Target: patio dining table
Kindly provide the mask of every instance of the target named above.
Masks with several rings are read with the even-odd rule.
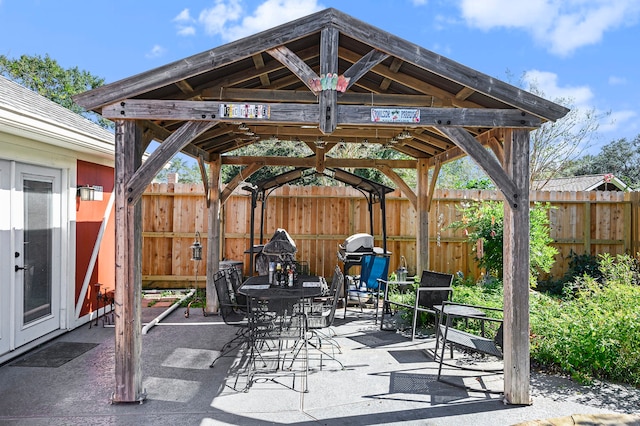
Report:
[[[321,296],[326,283],[323,277],[303,275],[299,275],[295,278],[292,286],[284,286],[274,283],[270,284],[268,275],[251,276],[238,288],[238,293],[247,297],[248,310],[249,316],[250,348],[249,361],[252,369],[249,375],[249,381],[253,381],[253,376],[258,370],[266,372],[255,367],[257,362],[262,362],[263,368],[273,364],[269,360],[275,361],[275,368],[269,369],[274,372],[292,371],[294,363],[299,362],[302,366],[301,370],[304,383],[304,391],[306,391],[306,379],[308,371],[308,354],[305,305],[308,305],[313,298]],[[291,348],[285,346],[288,341],[294,342]]]

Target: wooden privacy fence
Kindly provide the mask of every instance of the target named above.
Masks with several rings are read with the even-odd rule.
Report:
[[[203,186],[194,184],[151,184],[143,195],[143,227],[142,274],[145,287],[168,288],[193,287],[198,280],[200,288],[204,286],[206,268],[207,236],[207,215]],[[298,245],[297,260],[308,262],[310,272],[330,277],[337,262],[337,245],[350,235],[360,232],[370,232],[367,202],[357,190],[347,187],[318,187],[284,186],[271,193],[266,203],[264,236],[267,241],[278,227],[286,229]],[[550,211],[551,235],[559,252],[550,276],[561,277],[567,269],[570,253],[613,254],[640,252],[640,193],[606,192],[558,192],[538,191],[531,193],[531,202],[549,202],[552,207]],[[462,231],[455,231],[446,227],[460,218],[460,203],[475,200],[502,200],[501,195],[495,191],[465,190],[436,190],[429,215],[430,269],[450,273],[460,272],[478,278],[481,273],[474,262],[471,244],[467,243]],[[416,213],[411,203],[396,190],[387,196],[386,210],[387,226],[387,249],[392,252],[390,270],[397,269],[401,255],[406,257],[410,274],[416,273]],[[248,274],[249,255],[245,253],[249,246],[251,205],[249,193],[239,190],[228,199],[221,212],[221,252],[225,260],[244,262],[244,275]],[[380,204],[373,204],[375,245],[382,246]],[[204,253],[202,261],[191,261],[191,247],[195,239],[196,232],[200,233]],[[255,223],[255,244],[259,243],[260,204],[257,205]]]

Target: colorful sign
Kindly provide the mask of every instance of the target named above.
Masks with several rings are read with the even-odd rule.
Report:
[[[371,108],[371,122],[382,122],[405,123],[420,123],[420,109],[409,109],[387,108]]]
[[[264,119],[270,118],[270,106],[258,104],[259,105],[251,104],[220,104],[219,113],[220,118]]]

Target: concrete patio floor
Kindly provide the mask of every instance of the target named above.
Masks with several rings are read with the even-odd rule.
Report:
[[[216,316],[203,317],[201,310],[192,310],[189,319],[184,317],[184,309],[178,308],[143,336],[143,383],[148,395],[144,403],[110,404],[110,397],[115,388],[114,367],[114,328],[82,326],[0,367],[0,425],[250,425],[267,424],[300,425],[383,425],[400,424],[459,425],[566,424],[613,424],[640,425],[640,391],[629,387],[601,384],[587,387],[578,385],[564,378],[532,373],[532,406],[505,406],[500,395],[481,392],[471,392],[436,381],[437,365],[432,358],[434,339],[419,339],[414,342],[397,333],[380,330],[374,323],[372,313],[349,308],[346,320],[338,312],[334,327],[342,352],[336,357],[345,367],[325,358],[321,370],[317,362],[311,361],[307,392],[301,392],[301,377],[284,376],[273,382],[270,375],[260,376],[246,392],[233,389],[242,360],[242,351],[220,359],[212,369],[209,365],[236,330]],[[82,354],[59,366],[36,366],[38,352],[61,342],[93,344]],[[502,389],[502,375],[482,375],[446,366],[443,374],[454,380],[464,380],[468,384]],[[162,312],[162,308],[143,308],[144,322],[148,322]]]

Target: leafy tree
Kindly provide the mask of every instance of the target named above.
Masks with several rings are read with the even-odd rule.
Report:
[[[611,173],[633,188],[640,188],[640,135],[637,135],[631,142],[624,138],[611,142],[603,147],[598,155],[587,155],[574,162],[569,169],[573,175],[598,174],[602,174]]]
[[[469,157],[464,157],[457,160],[442,165],[436,184],[438,188],[459,189],[495,189],[495,186],[480,167]]]
[[[72,96],[104,85],[104,79],[93,75],[88,72],[75,67],[64,69],[58,62],[46,55],[42,57],[38,55],[33,56],[23,55],[17,59],[11,59],[4,55],[0,55],[0,74],[30,89],[70,110],[82,115],[106,128],[114,127],[112,123],[95,113],[86,111],[72,100]]]
[[[158,182],[167,182],[169,173],[176,173],[178,176],[178,181],[182,183],[202,183],[202,179],[199,165],[195,163],[190,164],[184,159],[179,156],[174,156],[164,169],[159,172],[155,179]]]
[[[539,128],[530,133],[530,189],[541,189],[551,179],[562,175],[564,169],[583,154],[593,143],[602,115],[597,113],[595,109],[579,109],[572,98],[554,98],[555,103],[571,108],[568,114],[555,122],[546,122]],[[529,91],[544,98],[544,92],[540,90],[535,81],[529,83]]]
[[[476,260],[479,266],[486,269],[488,274],[501,280],[503,272],[503,235],[504,211],[502,202],[485,201],[464,204],[460,210],[462,215],[461,219],[449,225],[448,228],[463,229],[468,241],[476,255]],[[549,204],[534,203],[534,207],[530,209],[530,270],[531,284],[535,285],[536,278],[540,271],[549,272],[555,261],[558,251],[550,245],[553,241],[549,233],[549,220],[548,216]]]

